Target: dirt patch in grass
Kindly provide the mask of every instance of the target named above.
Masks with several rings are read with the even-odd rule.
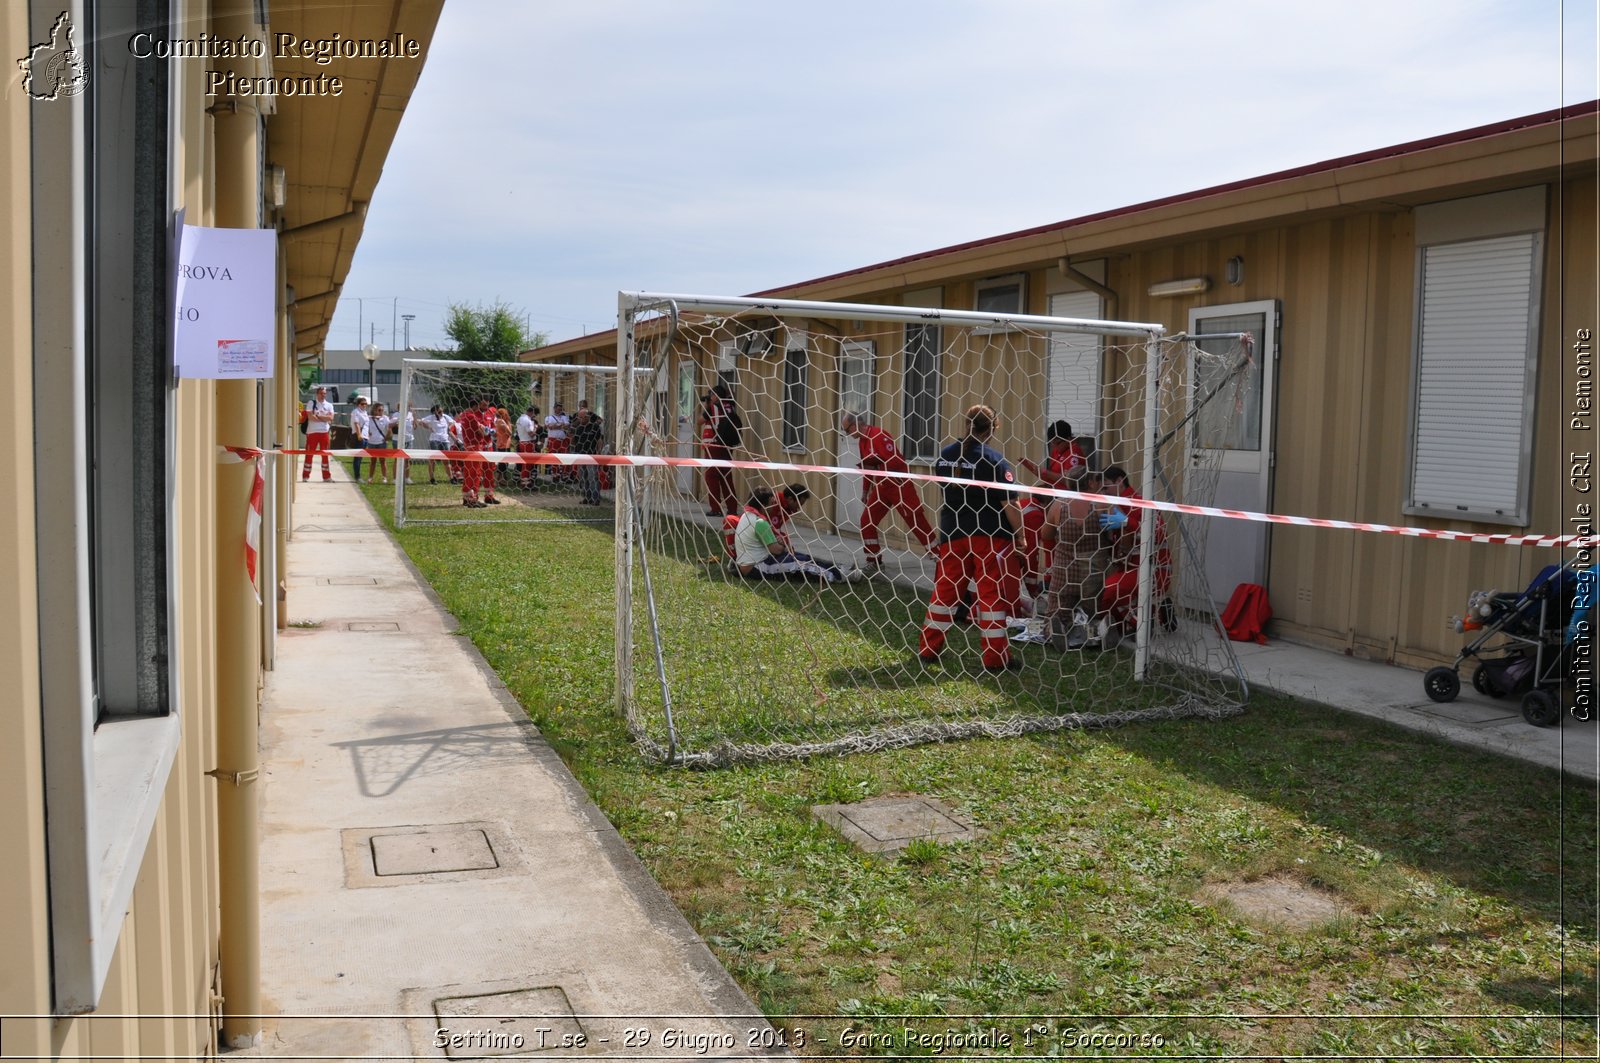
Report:
[[[1245,881],[1213,883],[1201,890],[1200,899],[1209,904],[1226,903],[1248,922],[1268,927],[1307,930],[1330,923],[1352,911],[1352,906],[1333,892],[1305,882],[1288,873],[1277,873]]]

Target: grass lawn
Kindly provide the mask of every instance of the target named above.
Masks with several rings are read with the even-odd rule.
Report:
[[[605,525],[407,527],[398,538],[496,671],[723,963],[779,1026],[804,1033],[806,1054],[934,1054],[938,1036],[962,1034],[977,1055],[1297,1055],[1385,1057],[1595,1055],[1595,1020],[1559,1016],[1595,1011],[1596,805],[1594,790],[1550,772],[1279,696],[1256,694],[1244,716],[935,745],[883,753],[696,772],[647,765],[612,708],[612,535]],[[905,792],[941,799],[989,832],[974,843],[913,846],[896,862],[860,854],[810,817],[809,806]],[[1328,890],[1341,907],[1332,921],[1306,930],[1270,926],[1213,899],[1221,884],[1271,879]],[[700,578],[701,624],[798,603]],[[657,581],[694,577],[690,559],[653,560]],[[884,681],[888,711],[920,689]],[[875,607],[899,615],[914,638],[911,607],[891,600]],[[386,521],[392,489],[364,488]],[[991,683],[983,696],[1022,697],[1021,689]],[[905,646],[887,645],[885,669],[900,667]]]

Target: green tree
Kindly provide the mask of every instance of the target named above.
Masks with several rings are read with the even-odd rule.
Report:
[[[488,307],[457,303],[450,306],[444,322],[445,332],[456,345],[452,348],[430,350],[430,357],[440,359],[492,362],[515,362],[520,352],[542,346],[549,340],[545,333],[528,331],[523,325],[524,316],[504,303],[498,301]],[[442,370],[440,380],[432,390],[447,410],[457,411],[480,397],[487,397],[494,405],[518,413],[529,404],[535,376],[529,372],[476,368]]]

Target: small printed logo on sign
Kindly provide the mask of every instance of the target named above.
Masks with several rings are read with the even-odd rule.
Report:
[[[46,101],[75,96],[83,92],[88,83],[88,70],[81,53],[74,43],[74,29],[67,11],[63,11],[52,26],[48,39],[33,46],[27,55],[17,61],[23,75],[22,84],[25,93],[32,99]]]

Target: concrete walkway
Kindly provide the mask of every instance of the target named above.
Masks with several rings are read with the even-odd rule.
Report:
[[[262,1056],[419,1059],[500,1056],[697,1059],[755,1056],[771,1030],[553,753],[377,522],[341,469],[335,482],[299,484],[287,575],[289,620],[317,625],[284,630],[262,706],[262,973],[267,1026]]]

